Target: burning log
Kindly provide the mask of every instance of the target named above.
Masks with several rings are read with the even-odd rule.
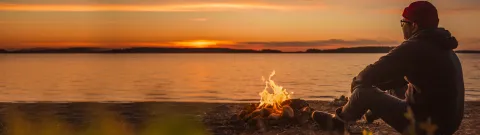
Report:
[[[272,112],[274,110],[267,108],[263,108],[259,110],[260,112],[260,116],[264,117],[268,117]]]
[[[281,116],[287,118],[293,118],[294,116],[294,111],[290,106],[286,105],[284,106],[283,107],[283,108]]]
[[[261,98],[260,103],[256,104],[250,104],[244,107],[239,113],[231,118],[236,118],[236,120],[242,121],[246,123],[250,126],[255,126],[261,131],[265,131],[272,125],[288,125],[297,124],[301,125],[306,123],[310,121],[310,116],[313,110],[308,104],[305,100],[297,99],[291,99],[290,94],[281,86],[276,85],[274,81],[270,79],[275,73],[274,71],[270,76],[265,82],[265,89],[261,92],[259,94]],[[270,88],[273,93],[268,92]]]
[[[266,107],[262,108],[258,108],[252,111],[248,109],[250,105],[244,107],[244,110],[241,110],[235,117],[251,126],[256,126],[259,131],[265,131],[269,126],[276,125],[285,125],[292,124],[290,125],[297,124],[302,125],[308,123],[310,120],[310,116],[313,110],[313,109],[309,107],[305,100],[297,99],[289,99],[284,102],[281,109],[275,109],[271,106]]]
[[[283,117],[281,116],[284,114],[273,113],[271,114],[267,117],[267,119],[278,120]]]

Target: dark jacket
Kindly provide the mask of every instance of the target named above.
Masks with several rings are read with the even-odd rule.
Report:
[[[385,56],[381,57],[377,62],[368,66],[355,77],[352,83],[352,89],[359,87],[378,87],[383,90],[394,88],[408,83],[409,87],[407,91],[406,100],[413,111],[417,122],[422,122],[430,118],[439,128],[437,133],[452,133],[457,130],[463,117],[464,103],[464,85],[461,65],[457,56],[453,50],[459,45],[455,37],[451,36],[450,32],[442,28],[422,30],[416,33],[410,38],[392,50]]]

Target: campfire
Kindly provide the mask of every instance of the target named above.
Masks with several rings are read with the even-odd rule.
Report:
[[[275,75],[275,71],[273,71],[266,81],[262,76],[262,78],[265,83],[265,89],[259,93],[260,97],[260,103],[253,103],[244,107],[239,113],[234,116],[238,120],[244,121],[250,126],[256,126],[260,130],[266,131],[268,127],[273,126],[279,126],[291,124],[297,124],[302,125],[308,123],[312,110],[306,101],[299,99],[292,99],[291,96],[293,92],[289,93],[286,89],[281,86],[277,85],[271,78]]]

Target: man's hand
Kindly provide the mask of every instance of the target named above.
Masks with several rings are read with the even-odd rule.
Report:
[[[359,84],[360,86],[358,79],[357,81],[357,77],[354,77],[351,84],[351,92],[352,94],[354,90],[358,87],[359,87]]]

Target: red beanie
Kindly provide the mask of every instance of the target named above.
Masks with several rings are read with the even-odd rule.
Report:
[[[402,16],[407,19],[419,25],[419,27],[424,28],[434,28],[438,27],[439,21],[438,14],[437,10],[434,5],[427,1],[419,1],[411,3],[408,7],[405,8],[403,13]]]

